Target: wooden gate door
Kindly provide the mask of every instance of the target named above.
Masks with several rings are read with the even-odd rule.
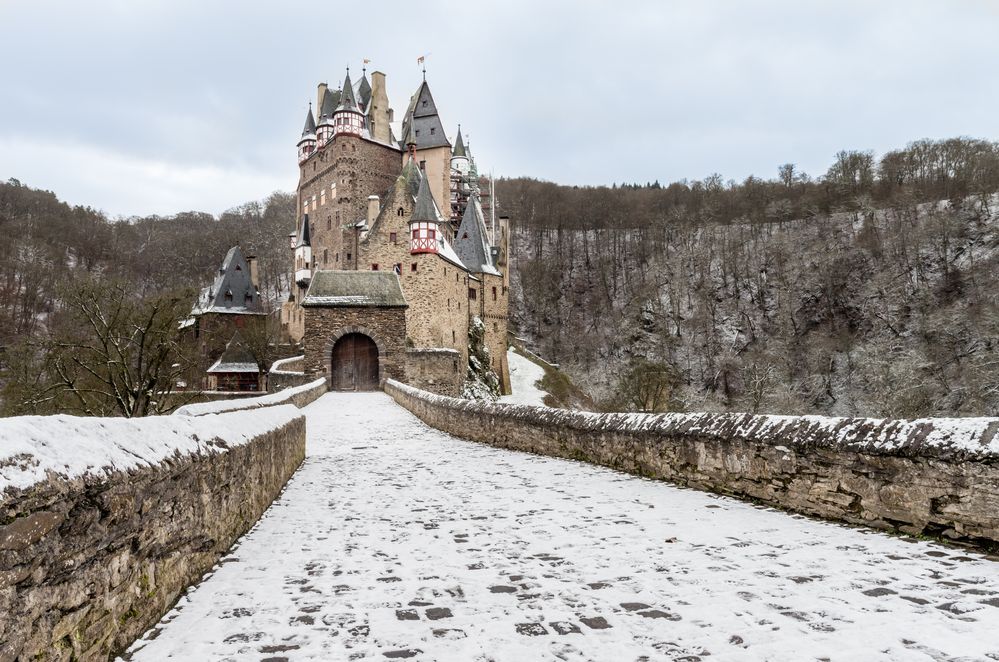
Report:
[[[362,334],[354,333],[345,335],[335,343],[332,353],[332,389],[342,391],[365,391],[378,389],[379,379],[378,350],[373,340]]]

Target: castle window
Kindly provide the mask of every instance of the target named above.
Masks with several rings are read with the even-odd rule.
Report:
[[[329,216],[327,218],[327,228],[328,230],[332,228],[332,218],[333,217]]]
[[[418,130],[416,130],[415,133],[415,134],[418,138],[420,131]]]
[[[244,296],[244,303],[247,304],[252,303],[252,296],[248,291]]]
[[[427,99],[422,101],[422,106],[425,107],[427,107],[428,103]]]
[[[492,297],[493,301],[496,301],[497,299],[497,289],[494,285],[494,287],[492,287]]]
[[[395,232],[390,232],[390,240],[392,244],[396,244],[397,242],[397,233]]]
[[[241,266],[237,264],[236,266],[235,264],[235,270],[237,271],[241,271]]]
[[[476,298],[477,294],[475,289],[473,288],[469,288],[468,291],[468,295],[470,300],[476,300]]]
[[[455,343],[456,341],[456,333],[453,329],[452,331],[452,342]]]
[[[400,206],[397,210],[397,216],[403,216],[404,212],[404,209],[401,207]]]
[[[233,295],[231,291],[232,290],[227,290],[224,295],[224,300],[227,302],[231,302],[233,299]]]
[[[396,275],[401,275],[402,271],[402,264],[397,262],[394,266],[394,271]]]
[[[324,249],[323,254],[323,259],[324,265],[329,263],[328,262],[328,249]],[[495,287],[494,289],[494,298],[495,296]]]
[[[431,131],[431,135],[435,135],[435,128],[433,127],[429,130]]]
[[[493,324],[494,332],[498,332],[498,323],[494,321]]]
[[[468,233],[466,232],[464,232],[462,238],[463,239],[468,239]]]
[[[416,272],[417,270],[417,263],[412,263],[411,266],[411,272]]]
[[[371,270],[373,271],[377,271],[379,270],[379,266],[377,263],[373,263],[371,266]]]
[[[352,255],[349,251],[347,254],[346,252],[346,261],[350,261],[352,257]]]
[[[413,240],[418,240],[419,238],[419,228],[414,228],[412,236]]]
[[[436,238],[436,232],[434,228],[428,228],[427,233],[428,239],[432,240]]]
[[[339,255],[338,251],[335,255],[335,262],[338,263],[339,261]]]

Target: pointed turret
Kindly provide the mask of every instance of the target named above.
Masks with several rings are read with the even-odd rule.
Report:
[[[340,95],[340,91],[332,91],[327,88],[323,92],[319,115],[317,133],[317,137],[319,146],[323,146],[332,138],[333,132],[333,116],[339,100]]]
[[[492,263],[491,253],[487,239],[484,217],[477,195],[473,195],[468,202],[453,244],[455,251],[462,262],[472,273],[495,273],[495,268]]]
[[[356,99],[361,109],[365,112],[367,112],[371,99],[372,93],[372,88],[367,78],[366,73],[362,69],[362,77],[359,82],[356,94]]]
[[[301,163],[308,159],[315,150],[317,141],[316,130],[316,126],[312,111],[312,107],[310,102],[304,127],[298,146],[299,162]]]
[[[441,230],[439,226],[440,216],[430,189],[428,178],[422,173],[420,180],[413,213],[409,221],[411,236],[411,253],[439,253]]]
[[[405,181],[408,193],[411,197],[415,199],[419,193],[420,183],[423,178],[422,172],[417,165],[414,159],[410,156],[402,171],[401,176]]]
[[[334,135],[346,134],[361,135],[364,130],[365,118],[356,101],[348,69],[341,92],[339,102],[333,115],[333,125]]]
[[[461,132],[461,128],[459,123],[458,128],[456,141],[452,153],[452,157],[460,157],[467,158],[466,152],[463,139]]]

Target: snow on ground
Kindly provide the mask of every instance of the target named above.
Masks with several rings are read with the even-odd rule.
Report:
[[[426,426],[381,393],[325,395],[305,409],[309,428],[308,456],[279,499],[202,584],[188,592],[162,622],[129,650],[133,660],[328,660],[391,659],[516,662],[559,660],[950,660],[999,659],[999,564],[977,553],[826,523],[581,463],[507,451],[456,439]]]
[[[544,406],[544,397],[548,394],[536,385],[544,376],[544,369],[510,348],[508,352],[508,362],[511,380],[511,386],[512,394],[500,397],[498,402],[517,404]]]

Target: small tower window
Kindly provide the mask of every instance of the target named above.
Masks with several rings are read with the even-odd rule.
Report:
[[[414,241],[419,239],[419,229],[413,229],[412,237]]]
[[[397,210],[397,216],[403,216],[404,212],[404,209],[401,207],[400,206]]]
[[[493,301],[496,301],[497,299],[497,289],[494,285],[494,287],[492,287],[492,297]]]
[[[415,133],[416,136],[418,137],[420,133],[420,131],[418,130],[416,130]]]
[[[377,263],[373,263],[371,266],[371,270],[374,271],[379,271],[379,266]]]
[[[324,265],[329,263],[328,262],[328,249],[324,249],[323,254],[323,259]],[[495,287],[494,289],[494,296],[495,294]]]
[[[431,135],[435,135],[435,128],[433,127],[432,126],[430,130],[431,134]]]
[[[402,264],[400,263],[396,263],[393,269],[395,274],[397,275],[401,275],[402,271]]]
[[[416,272],[417,270],[417,263],[412,263],[411,266],[411,272]]]
[[[241,267],[238,263],[236,266],[235,264],[235,271],[241,271]]]
[[[476,298],[477,294],[475,289],[473,288],[469,288],[468,291],[468,295],[470,300],[476,300]]]
[[[244,296],[244,304],[248,304],[252,303],[252,296],[248,291]]]
[[[233,295],[231,291],[232,290],[227,290],[224,295],[224,301],[229,302],[233,301]]]
[[[347,254],[346,252],[346,256],[345,260],[349,262],[352,258],[352,255],[349,251]]]
[[[422,106],[425,107],[427,107],[428,103],[427,99],[422,101]]]
[[[390,241],[393,245],[397,243],[397,233],[395,232],[390,232]]]

